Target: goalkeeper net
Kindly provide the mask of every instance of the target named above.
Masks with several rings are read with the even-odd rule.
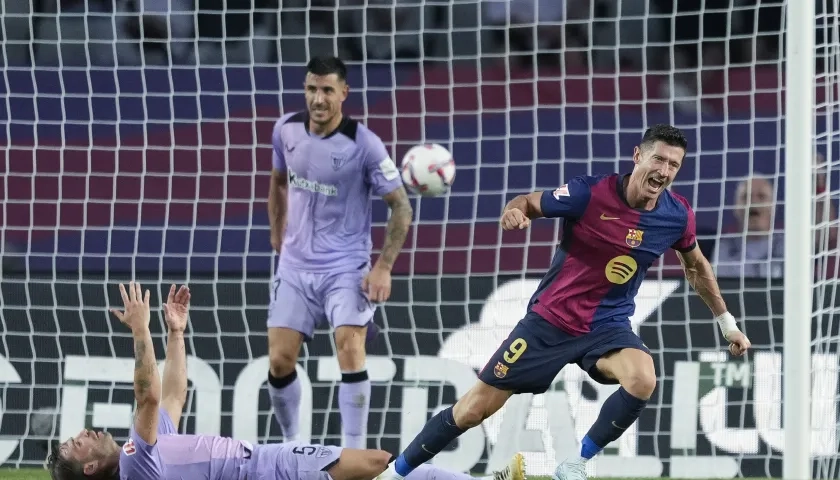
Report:
[[[755,351],[742,360],[731,360],[707,308],[685,284],[673,252],[657,263],[641,287],[633,324],[653,353],[660,383],[641,419],[589,466],[591,475],[618,477],[780,477],[785,448],[782,431],[781,374],[783,291],[783,125],[784,1],[668,1],[404,0],[286,0],[220,1],[20,2],[2,2],[2,215],[2,276],[0,296],[0,463],[12,467],[41,466],[50,441],[66,439],[83,428],[104,428],[125,439],[133,408],[131,335],[106,312],[120,300],[114,284],[136,278],[154,289],[156,305],[171,282],[190,284],[193,301],[188,340],[190,394],[181,430],[265,443],[281,439],[263,386],[268,368],[265,323],[273,261],[266,216],[271,126],[282,113],[303,107],[303,66],[311,55],[337,52],[352,65],[346,110],[382,136],[395,159],[417,142],[437,142],[452,150],[459,169],[451,195],[413,200],[417,220],[395,269],[392,299],[376,314],[384,336],[369,353],[368,367],[374,386],[367,444],[396,453],[412,439],[430,415],[453,402],[473,384],[477,372],[520,317],[558,242],[558,225],[546,219],[524,232],[501,233],[496,223],[503,204],[516,194],[556,187],[575,175],[630,171],[632,150],[647,125],[670,122],[686,131],[690,151],[673,189],[689,199],[696,211],[700,246],[717,268],[724,298],[752,340]],[[811,450],[815,477],[836,478],[839,473],[837,280],[838,34],[835,1],[818,0],[817,61],[819,81],[814,159],[801,160],[817,174]],[[434,462],[458,470],[478,472],[497,468],[517,449],[525,452],[531,475],[550,474],[557,461],[573,453],[613,387],[594,384],[577,366],[569,366],[545,395],[519,395],[483,425],[466,433]],[[333,445],[341,440],[336,390],[340,376],[332,340],[325,329],[301,353],[303,435]],[[152,318],[158,360],[163,360],[163,321],[159,313]],[[374,240],[380,246],[387,209],[376,202]]]

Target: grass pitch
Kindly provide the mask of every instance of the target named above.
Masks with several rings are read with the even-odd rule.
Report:
[[[0,480],[51,480],[49,475],[44,469],[22,469],[18,470],[6,469],[0,469]],[[533,477],[529,476],[527,480],[550,480],[550,477]],[[648,479],[651,480],[662,480],[660,479]]]
[[[0,472],[0,479],[5,480],[50,480],[50,475],[43,469],[2,469]]]
[[[51,480],[49,475],[44,469],[21,469],[19,470],[3,469],[0,472],[0,480]],[[550,477],[536,476],[528,476],[528,480],[550,480]],[[663,480],[660,478],[648,478],[646,479],[635,479],[638,480]],[[589,479],[592,480],[610,480],[608,479]],[[754,480],[768,480],[766,479],[751,479]],[[749,479],[740,479],[743,480],[751,480]],[[630,480],[628,479],[620,479],[623,480]]]

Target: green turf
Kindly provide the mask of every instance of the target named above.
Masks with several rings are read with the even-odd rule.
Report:
[[[0,479],[5,480],[50,480],[49,474],[43,469],[22,469],[18,470],[4,469],[0,471]]]
[[[4,470],[0,470],[0,480],[50,480],[50,478],[44,469],[28,469],[14,470],[6,469]],[[528,480],[549,480],[551,477],[545,477],[529,476]],[[638,480],[662,480],[657,478],[655,479],[635,479]],[[766,479],[753,479],[756,480],[768,480]],[[742,480],[750,480],[748,479],[739,479]],[[602,480],[609,480],[607,479],[599,479]],[[620,479],[623,480],[629,480],[627,479]],[[589,479],[593,480],[597,479]]]

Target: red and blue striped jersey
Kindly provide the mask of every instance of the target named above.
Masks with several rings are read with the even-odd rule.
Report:
[[[667,190],[661,194],[654,209],[649,211],[631,207],[627,202],[623,185],[625,175],[577,176],[558,189],[542,192],[541,209],[546,218],[563,218],[562,240],[549,269],[529,303],[529,309],[569,334],[581,335],[604,323],[628,322],[635,309],[635,297],[649,267],[670,247],[686,253],[696,247],[696,229],[694,213],[686,199]]]

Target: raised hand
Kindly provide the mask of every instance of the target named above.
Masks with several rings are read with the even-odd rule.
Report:
[[[751,346],[751,342],[749,340],[746,335],[739,331],[740,332],[734,332],[730,334],[728,339],[726,339],[730,342],[729,349],[730,353],[735,356],[743,356]]]
[[[143,295],[140,283],[129,282],[128,290],[123,284],[119,284],[119,288],[124,306],[124,310],[112,309],[110,311],[119,321],[136,333],[148,331],[150,319],[150,291],[147,289]]]
[[[503,230],[513,230],[526,228],[530,226],[530,220],[520,208],[510,208],[504,211],[500,221]]]
[[[183,285],[176,291],[176,286],[172,284],[169,291],[166,303],[163,306],[166,324],[171,332],[182,332],[186,329],[188,316],[189,303],[191,296],[189,288]]]

